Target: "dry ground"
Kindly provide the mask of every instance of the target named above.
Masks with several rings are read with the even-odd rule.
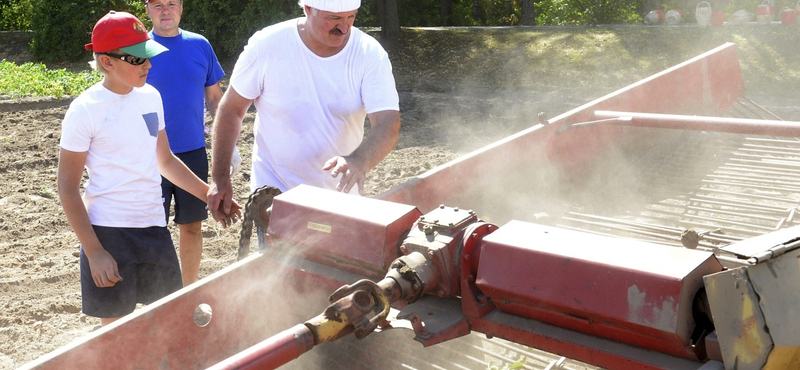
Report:
[[[530,125],[540,110],[554,116],[729,41],[737,43],[750,97],[789,119],[800,120],[793,102],[797,97],[800,29],[776,24],[771,26],[724,27],[703,29],[696,27],[654,27],[498,29],[406,30],[402,41],[390,49],[401,98],[402,129],[400,141],[395,150],[369,175],[368,195],[376,195],[433,167]],[[56,192],[55,180],[60,125],[70,98],[0,99],[0,308],[0,369],[12,369],[66,344],[94,329],[99,320],[81,314],[77,241],[62,212]],[[239,229],[221,229],[211,223],[204,225],[205,253],[201,268],[202,278],[234,262]],[[0,58],[20,63],[30,60],[23,43],[0,38]],[[247,164],[252,136],[252,112],[247,118],[240,144]],[[248,169],[236,177],[235,187],[241,204],[246,203]],[[82,63],[69,68],[86,68]]]

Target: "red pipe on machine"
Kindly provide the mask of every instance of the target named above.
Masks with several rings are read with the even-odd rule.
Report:
[[[699,130],[743,134],[794,137],[800,137],[800,122],[769,120],[736,118],[680,115],[596,110],[594,114],[598,120],[611,119],[617,119],[613,121],[608,121],[609,124],[640,127],[667,128],[689,130]],[[573,126],[579,127],[580,123]]]
[[[293,327],[275,335],[213,366],[208,368],[208,370],[270,370],[275,369],[297,358],[314,347],[314,338],[310,329],[303,324],[299,324]]]

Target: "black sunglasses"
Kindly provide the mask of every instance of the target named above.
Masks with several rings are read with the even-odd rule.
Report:
[[[132,65],[140,65],[145,63],[149,58],[145,58],[137,57],[132,55],[124,54],[104,53],[99,53],[97,54],[106,55],[118,59],[122,60]]]

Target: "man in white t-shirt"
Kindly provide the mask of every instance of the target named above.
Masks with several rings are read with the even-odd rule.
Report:
[[[353,26],[361,0],[300,0],[305,16],[267,27],[253,34],[237,62],[215,118],[212,145],[212,182],[208,195],[209,207],[215,220],[223,217],[217,207],[221,202],[225,211],[232,198],[232,188],[228,169],[230,158],[240,132],[243,118],[251,104],[255,104],[257,115],[254,127],[254,141],[251,182],[251,191],[266,184],[285,191],[302,183],[349,193],[355,185],[362,192],[366,173],[381,161],[397,143],[400,126],[399,101],[388,55],[378,42]],[[369,117],[370,133],[364,138],[364,117]]]

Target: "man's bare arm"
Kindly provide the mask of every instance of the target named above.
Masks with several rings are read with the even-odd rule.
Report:
[[[333,177],[343,176],[337,185],[337,191],[349,192],[357,183],[362,191],[367,172],[376,166],[394,147],[398,141],[401,123],[399,112],[391,110],[369,113],[370,130],[367,136],[358,148],[352,153],[346,156],[332,158],[326,162],[323,170],[330,170]]]
[[[223,94],[219,82],[215,84],[204,88],[204,97],[208,111],[211,117],[214,118],[220,102],[222,98]]]
[[[233,191],[230,176],[231,155],[236,145],[245,115],[252,102],[238,94],[233,87],[229,87],[223,95],[216,113],[212,133],[212,157],[211,180],[208,195],[208,205],[213,218],[218,221],[224,219],[225,215],[230,212],[231,199],[233,198]],[[224,214],[218,208],[222,202],[222,210]]]

